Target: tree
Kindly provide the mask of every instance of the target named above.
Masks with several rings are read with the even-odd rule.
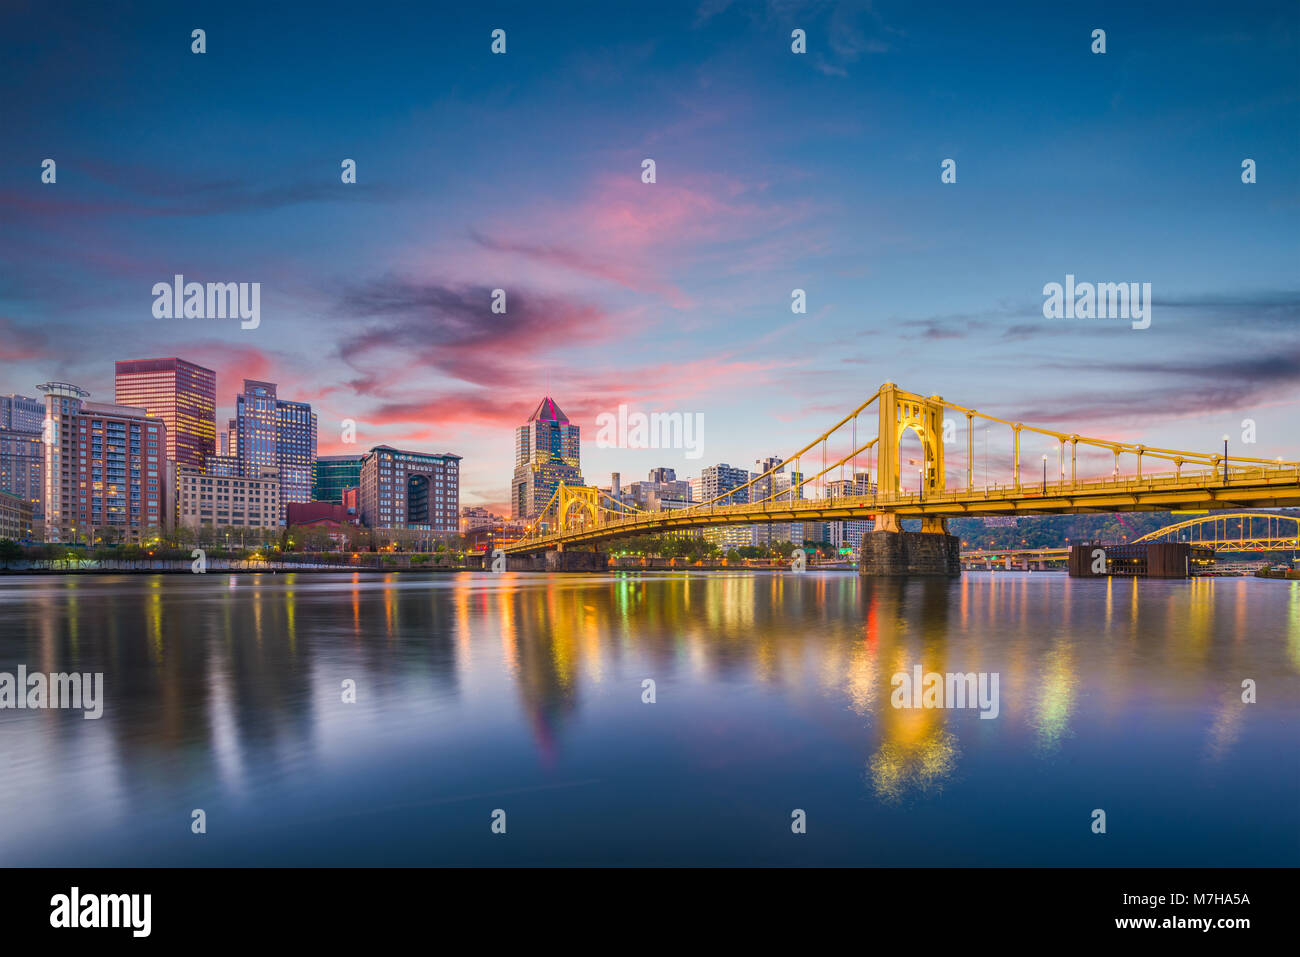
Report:
[[[791,541],[781,541],[773,545],[773,549],[783,560],[789,560],[796,547]]]
[[[11,562],[21,557],[23,553],[22,547],[15,541],[7,538],[0,540],[0,562],[3,562],[4,569],[8,570]]]

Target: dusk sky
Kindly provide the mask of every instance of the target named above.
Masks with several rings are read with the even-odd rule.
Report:
[[[513,460],[513,433],[548,390],[583,431],[583,473],[590,484],[637,480],[660,464],[688,477],[719,461],[741,466],[798,448],[887,381],[1022,421],[1102,437],[1213,452],[1226,431],[1241,455],[1300,458],[1300,12],[1296,4],[1030,4],[995,17],[980,4],[729,3],[476,4],[467,12],[425,4],[77,4],[7,1],[0,16],[0,392],[32,395],[43,380],[68,380],[111,402],[114,359],[177,355],[217,370],[220,426],[244,377],[270,380],[318,411],[322,455],[386,444],[464,456],[461,503],[506,506]],[[261,326],[244,331],[235,320],[154,318],[151,287],[180,273],[193,282],[261,282]],[[1108,319],[1044,319],[1042,286],[1070,274],[1080,281],[1152,283],[1151,328]],[[623,403],[635,410],[704,414],[703,458],[678,450],[597,449],[595,417]],[[341,420],[357,421],[358,446],[340,444]],[[1240,446],[1241,421],[1256,420],[1258,444]],[[507,54],[490,54],[492,29],[507,30]],[[507,290],[507,314],[491,314],[491,289]],[[791,314],[792,289],[807,290],[808,314]],[[791,53],[792,29],[807,30],[808,53]],[[344,158],[357,160],[357,184],[339,181]],[[206,29],[207,53],[191,53],[192,29]],[[957,183],[940,183],[943,159],[957,161]],[[1106,30],[1106,54],[1089,52],[1094,28]],[[641,183],[642,159],[656,160],[657,183]],[[43,159],[57,161],[57,183],[41,183]],[[1242,183],[1244,158],[1256,160],[1258,182]]]

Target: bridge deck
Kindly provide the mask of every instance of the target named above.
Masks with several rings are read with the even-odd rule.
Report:
[[[1300,468],[1290,465],[1283,467],[1230,468],[1225,482],[1222,473],[1162,473],[1133,478],[1048,482],[1046,488],[1026,484],[896,496],[879,495],[722,506],[703,506],[667,511],[638,513],[555,534],[527,538],[506,547],[505,552],[517,554],[563,546],[588,546],[620,537],[729,525],[855,520],[890,512],[902,518],[1121,512],[1200,508],[1213,509],[1300,506]]]

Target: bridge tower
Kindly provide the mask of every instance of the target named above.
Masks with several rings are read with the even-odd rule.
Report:
[[[557,533],[571,531],[603,524],[599,489],[586,486],[573,486],[560,482],[547,505],[534,520],[535,524],[544,524]],[[510,570],[527,571],[604,571],[608,565],[608,555],[593,548],[566,550],[564,542],[558,542],[553,550],[530,555],[510,555],[506,564]]]
[[[940,396],[925,397],[901,390],[893,383],[884,383],[879,392],[878,468],[877,487],[884,500],[901,495],[902,468],[900,451],[903,438],[908,429],[917,435],[922,445],[921,488],[922,497],[943,491],[945,487],[943,431],[944,409]],[[886,512],[878,515],[876,528],[896,532],[901,531],[896,514]],[[922,519],[925,532],[946,532],[946,521],[941,517]]]
[[[941,396],[925,397],[901,390],[893,383],[884,383],[879,392],[878,468],[877,487],[882,505],[902,496],[901,442],[908,429],[916,434],[922,445],[923,460],[920,469],[920,496],[922,500],[945,489],[943,430],[944,408]],[[882,510],[877,516],[875,530],[863,537],[859,568],[860,574],[874,576],[918,575],[951,577],[960,575],[960,539],[947,533],[946,519],[942,516],[924,516],[920,532],[903,532],[896,512]]]

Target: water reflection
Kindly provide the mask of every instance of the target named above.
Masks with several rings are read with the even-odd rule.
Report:
[[[285,575],[35,578],[5,582],[0,590],[0,670],[103,671],[109,691],[104,720],[86,723],[67,713],[0,712],[7,747],[0,777],[0,818],[20,825],[0,835],[0,844],[26,846],[24,834],[55,840],[78,812],[94,827],[149,830],[139,819],[218,796],[240,814],[240,801],[295,787],[344,804],[360,786],[347,770],[366,760],[391,761],[367,787],[397,789],[413,800],[438,787],[454,794],[519,783],[540,787],[554,775],[596,781],[606,806],[621,801],[638,762],[654,762],[678,776],[679,803],[698,790],[748,809],[810,753],[821,762],[811,785],[842,802],[841,780],[857,780],[858,799],[885,808],[942,807],[950,788],[988,802],[1020,782],[1060,772],[1059,759],[1135,753],[1132,732],[1164,735],[1171,757],[1192,749],[1232,774],[1263,751],[1295,742],[1293,712],[1300,655],[1300,584],[1246,581],[1074,581],[1055,575],[969,574],[959,581],[860,581],[855,575],[746,573],[582,576],[419,576],[357,572],[342,576]],[[998,719],[981,721],[977,710],[893,708],[890,677],[920,665],[926,672],[997,672],[1002,692]],[[1268,685],[1269,695],[1248,716],[1235,691],[1244,675]],[[1205,773],[1205,760],[1164,768],[1174,780]],[[89,795],[89,807],[41,797],[73,789]],[[656,680],[658,701],[649,712],[640,697],[643,678]],[[357,705],[342,705],[339,687],[348,678],[358,683]],[[1300,792],[1292,765],[1282,768],[1282,797]],[[662,796],[646,814],[668,814],[673,802]],[[410,777],[424,767],[431,781]]]

